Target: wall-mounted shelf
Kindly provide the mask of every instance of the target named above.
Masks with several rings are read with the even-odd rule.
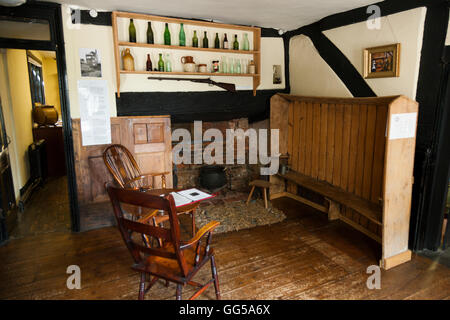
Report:
[[[122,74],[147,74],[168,75],[189,75],[210,76],[216,76],[237,77],[252,77],[256,78],[260,77],[259,75],[255,74],[246,74],[224,73],[210,73],[204,72],[206,73],[198,72],[172,72],[150,71],[134,71],[120,70],[121,75]]]
[[[121,46],[131,47],[154,48],[166,49],[177,50],[197,51],[216,52],[232,54],[247,54],[252,55],[261,53],[258,51],[253,51],[237,50],[227,49],[205,48],[200,47],[180,46],[173,45],[151,44],[143,43],[123,42],[119,42],[118,45]]]
[[[117,91],[117,95],[120,99],[120,74],[145,74],[168,75],[211,76],[242,77],[251,77],[253,82],[253,95],[256,95],[256,90],[260,83],[261,65],[260,45],[261,33],[260,28],[201,21],[171,18],[142,14],[122,12],[112,12],[112,20],[116,73]],[[253,50],[248,51],[244,50],[220,49],[172,45],[137,43],[119,40],[118,24],[117,19],[119,18],[134,19],[159,22],[189,25],[207,28],[218,28],[222,29],[244,31],[253,33]],[[251,55],[256,66],[256,74],[214,73],[186,72],[165,72],[137,70],[138,71],[129,71],[121,70],[120,63],[121,56],[120,51],[120,47],[131,47],[155,49],[196,51],[201,52],[223,53],[230,54]]]

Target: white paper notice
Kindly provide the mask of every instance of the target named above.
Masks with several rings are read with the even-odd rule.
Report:
[[[390,121],[389,140],[407,138],[411,138],[415,136],[417,119],[417,112],[413,113],[408,113],[392,114]]]
[[[110,110],[109,103],[108,89],[106,80],[78,80],[78,87],[82,141],[82,145],[85,146],[95,145],[110,144],[111,140]]]

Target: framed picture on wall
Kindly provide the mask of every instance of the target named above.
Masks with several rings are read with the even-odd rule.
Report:
[[[80,62],[81,74],[82,77],[102,77],[101,65],[101,61],[100,50],[96,49],[84,48],[80,48],[79,51]]]
[[[399,77],[400,51],[400,42],[395,44],[368,48],[364,50],[364,78],[374,78],[395,77]]]

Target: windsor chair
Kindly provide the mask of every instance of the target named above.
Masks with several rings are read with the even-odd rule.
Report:
[[[173,198],[170,194],[164,197],[157,196],[135,190],[119,188],[106,184],[106,189],[112,203],[117,224],[123,239],[132,256],[134,263],[131,268],[140,273],[139,300],[143,300],[145,295],[159,278],[176,284],[176,300],[182,300],[182,288],[187,284],[199,288],[189,299],[194,299],[206,290],[210,285],[214,283],[216,298],[220,300],[220,293],[218,275],[215,262],[214,251],[211,246],[212,232],[220,224],[215,220],[202,227],[189,241],[181,241],[179,222]],[[166,211],[169,218],[170,228],[165,228],[145,224],[125,218],[122,208],[122,204]],[[206,284],[201,284],[192,280],[197,273],[209,261],[211,265],[212,277]],[[139,240],[144,236],[162,239],[162,245],[157,248],[151,248],[141,244]],[[138,237],[132,237],[137,233]]]

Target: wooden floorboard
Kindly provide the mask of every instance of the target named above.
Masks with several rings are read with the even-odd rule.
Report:
[[[376,242],[338,221],[328,222],[326,215],[289,199],[283,198],[272,201],[272,204],[285,212],[288,218],[279,224],[214,235],[213,239],[223,299],[448,299],[450,295],[450,268],[424,257],[413,255],[412,261],[381,273],[381,290],[369,290],[366,285],[368,275],[365,271],[369,265],[377,265],[381,250]],[[12,240],[0,249],[0,299],[136,299],[139,280],[138,274],[131,270],[132,259],[115,227],[109,227],[76,234],[57,232],[34,235]],[[146,299],[175,299],[175,285],[166,286],[160,281],[146,295]],[[80,266],[82,289],[69,291],[66,286],[66,267],[72,264]],[[194,279],[199,282],[205,282],[211,277],[210,268],[207,264]],[[198,299],[215,299],[214,290],[211,286]],[[193,288],[185,287],[182,297],[187,298],[194,292]],[[181,218],[185,231],[189,229],[189,219]]]

